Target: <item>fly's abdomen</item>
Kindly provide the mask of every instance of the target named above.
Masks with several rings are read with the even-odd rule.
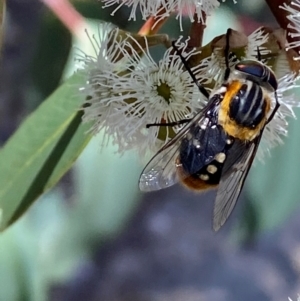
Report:
[[[224,147],[223,151],[217,153],[209,163],[203,166],[196,172],[186,177],[187,174],[182,164],[179,170],[178,168],[179,177],[181,178],[181,182],[185,185],[191,189],[198,190],[203,190],[212,188],[218,185],[220,181],[222,173],[223,167],[227,157],[227,153],[233,143],[233,139],[228,139],[226,144]]]

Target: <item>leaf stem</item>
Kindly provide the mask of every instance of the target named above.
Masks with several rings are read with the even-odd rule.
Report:
[[[156,34],[160,29],[166,21],[168,18],[168,16],[150,16],[146,21],[139,31],[138,34],[145,36]],[[159,14],[162,15],[166,12],[165,11],[164,7],[161,7],[159,10]]]
[[[88,27],[86,23],[84,18],[82,17],[80,13],[79,14],[68,0],[41,0],[56,16],[70,31],[71,33],[81,39],[84,34],[85,36],[83,28],[87,28]]]
[[[188,43],[189,47],[193,48],[196,47],[198,47],[197,48],[202,46],[204,31],[205,27],[206,29],[206,23],[205,25],[206,19],[206,15],[203,11],[203,22],[199,22],[195,21],[192,23],[190,31],[190,39]],[[197,16],[195,14],[195,20],[197,20]]]

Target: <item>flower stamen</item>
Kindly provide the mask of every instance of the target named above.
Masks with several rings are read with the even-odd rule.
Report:
[[[170,104],[171,93],[171,89],[169,85],[163,82],[161,84],[156,86],[157,91],[158,95],[159,95],[164,98],[165,101],[169,104]]]

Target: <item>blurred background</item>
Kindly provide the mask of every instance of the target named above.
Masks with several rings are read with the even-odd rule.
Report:
[[[296,299],[300,289],[300,239],[299,152],[300,146],[299,121],[290,120],[289,136],[284,144],[274,149],[263,165],[259,162],[252,168],[235,211],[225,226],[216,234],[210,228],[215,191],[200,195],[188,191],[178,185],[162,191],[145,194],[139,193],[137,184],[140,174],[145,163],[133,151],[121,156],[116,153],[116,147],[109,145],[101,150],[101,133],[91,141],[74,166],[55,188],[39,199],[19,221],[0,235],[0,301],[159,301],[169,301],[281,300]],[[27,115],[52,93],[66,77],[74,72],[74,45],[83,48],[45,6],[38,0],[8,0],[7,5],[7,22],[0,76],[0,139],[2,146]],[[231,0],[221,4],[215,15],[208,19],[205,35],[205,44],[217,35],[225,33],[228,27],[250,33],[261,25],[278,27],[263,0],[253,0],[235,4]],[[101,3],[95,0],[81,1],[72,1],[76,8],[95,28],[99,20],[109,21],[124,29],[137,32],[143,21],[128,22],[129,10],[125,8],[119,9],[113,18],[109,15],[114,8],[101,9]],[[173,37],[188,33],[179,31],[178,21],[170,19],[161,30]],[[189,30],[188,20],[184,25],[184,29]]]

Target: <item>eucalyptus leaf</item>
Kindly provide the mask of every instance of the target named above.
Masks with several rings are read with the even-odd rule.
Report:
[[[38,32],[38,36],[35,54],[31,63],[29,73],[32,78],[34,86],[41,97],[42,98],[37,100],[29,99],[27,100],[29,108],[35,108],[38,100],[39,102],[47,97],[59,86],[65,66],[67,62],[72,45],[72,38],[71,34],[65,26],[51,14],[45,14],[40,23],[40,27]],[[74,60],[72,62],[74,66]]]
[[[0,199],[1,221],[0,230],[4,229],[20,217],[37,198],[47,190],[54,186],[57,182],[68,170],[91,138],[87,135],[88,125],[81,124],[81,116],[82,112],[77,110],[80,106],[80,98],[82,97],[77,88],[82,80],[81,74],[77,73],[67,81],[39,106],[37,110],[28,117],[6,144],[0,152]]]

